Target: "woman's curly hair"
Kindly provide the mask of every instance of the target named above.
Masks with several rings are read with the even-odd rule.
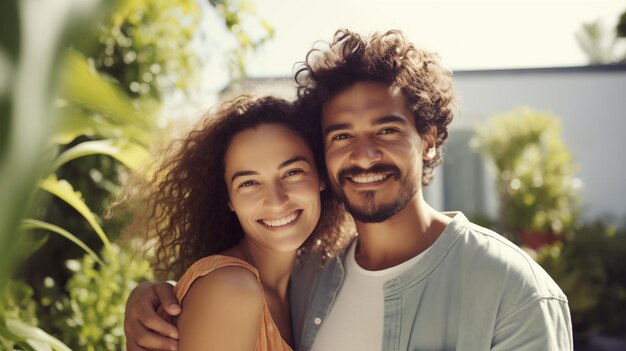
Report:
[[[274,97],[254,98],[243,96],[225,104],[213,115],[206,115],[198,126],[180,140],[173,141],[166,150],[162,161],[148,184],[149,192],[146,203],[147,211],[139,211],[131,223],[134,232],[139,227],[150,237],[155,236],[158,240],[156,254],[155,271],[160,278],[178,278],[194,262],[203,257],[219,253],[236,245],[243,238],[243,230],[235,214],[229,209],[228,202],[229,198],[224,175],[225,170],[224,157],[234,136],[240,132],[267,123],[284,125],[311,145],[311,136],[300,119],[296,117],[296,109],[292,103]],[[328,256],[335,254],[348,240],[344,223],[347,218],[340,201],[329,189],[321,192],[322,212],[317,226],[302,248],[317,250]],[[319,172],[324,157],[315,156]],[[328,183],[326,175],[320,172],[320,179]]]
[[[424,160],[422,183],[426,186],[432,179],[433,168],[443,161],[442,147],[448,135],[448,125],[452,120],[455,110],[454,100],[455,96],[452,78],[452,72],[443,66],[437,54],[419,49],[405,39],[401,31],[392,30],[382,34],[378,33],[365,37],[345,29],[340,29],[335,34],[331,43],[309,51],[304,62],[301,62],[296,74],[296,82],[298,86],[298,106],[303,111],[311,129],[319,133],[315,139],[321,140],[321,118],[323,105],[339,93],[356,83],[370,81],[383,83],[400,89],[409,109],[413,113],[418,132],[421,136],[433,127],[437,127],[436,156],[431,160]],[[316,153],[321,152],[321,144],[316,144]]]

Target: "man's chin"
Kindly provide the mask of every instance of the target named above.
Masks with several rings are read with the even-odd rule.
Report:
[[[378,207],[374,210],[361,208],[353,206],[346,202],[346,210],[350,213],[354,220],[365,223],[378,223],[383,222],[392,217],[396,214],[402,210],[402,208],[398,208],[395,204],[384,206]]]

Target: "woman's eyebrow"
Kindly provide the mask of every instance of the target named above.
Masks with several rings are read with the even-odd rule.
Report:
[[[234,173],[231,179],[231,182],[233,182],[235,178],[243,176],[256,175],[258,175],[258,173],[254,171],[239,171],[235,173]]]
[[[309,162],[305,157],[301,156],[296,156],[292,158],[285,161],[280,164],[278,168],[282,168],[290,165],[297,162],[302,161],[309,163]]]
[[[283,168],[300,161],[306,162],[308,164],[309,162],[305,157],[301,156],[296,156],[294,157],[289,159],[281,163],[278,168]],[[242,170],[244,171],[239,171],[234,173],[231,179],[231,183],[232,182],[238,177],[253,175],[258,175],[258,172],[247,170]]]

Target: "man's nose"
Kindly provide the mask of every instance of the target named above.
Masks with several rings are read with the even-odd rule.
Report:
[[[382,153],[378,145],[369,137],[360,137],[355,140],[351,154],[351,159],[352,163],[362,168],[366,169],[372,166],[378,162],[382,159]]]

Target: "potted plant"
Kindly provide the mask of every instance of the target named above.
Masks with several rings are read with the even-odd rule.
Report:
[[[494,116],[486,125],[477,128],[477,135],[472,142],[474,147],[483,155],[487,157],[495,170],[496,178],[496,187],[499,200],[499,230],[524,245],[535,249],[558,240],[560,236],[573,222],[579,206],[579,196],[577,190],[580,186],[580,181],[574,175],[576,169],[570,153],[563,142],[560,133],[560,121],[557,117],[527,108],[523,108],[510,113]]]

